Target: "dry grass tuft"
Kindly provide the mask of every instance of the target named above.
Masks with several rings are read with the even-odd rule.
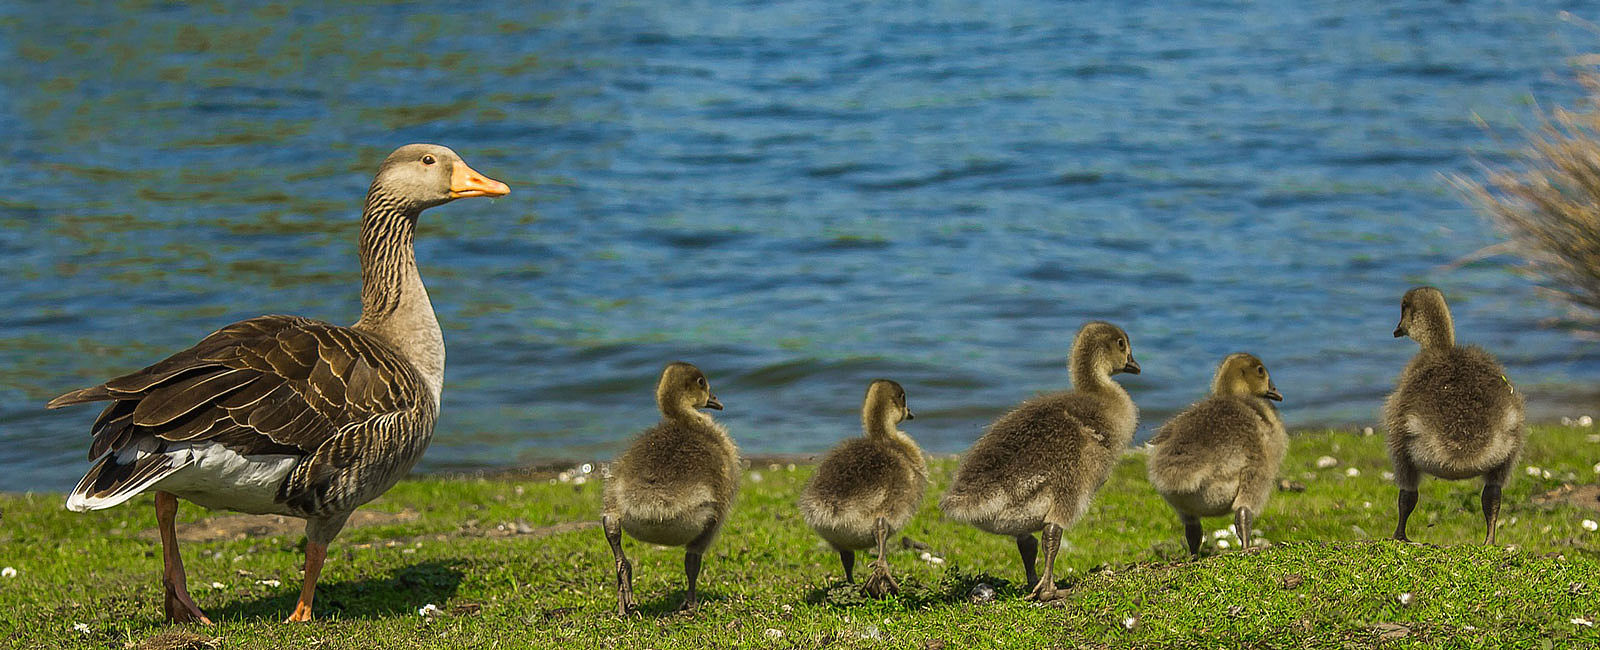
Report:
[[[1593,331],[1600,331],[1600,71],[1584,70],[1577,75],[1587,97],[1572,109],[1558,108],[1543,116],[1539,128],[1527,131],[1528,145],[1517,164],[1485,168],[1485,181],[1458,176],[1450,179],[1477,207],[1490,216],[1509,239],[1510,248],[1527,260],[1532,268],[1545,277],[1545,287],[1564,300],[1587,311],[1586,324]]]

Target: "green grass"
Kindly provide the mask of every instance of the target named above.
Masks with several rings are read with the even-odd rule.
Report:
[[[1056,567],[1071,596],[1060,606],[1039,606],[1019,600],[1021,568],[1012,541],[942,519],[934,503],[955,468],[950,458],[933,463],[934,489],[904,534],[929,546],[939,565],[897,545],[890,558],[904,589],[899,597],[872,602],[841,586],[837,558],[801,523],[793,501],[811,468],[758,462],[748,470],[736,513],[705,560],[702,610],[689,616],[670,613],[682,595],[682,551],[627,541],[643,615],[616,618],[611,558],[599,529],[591,526],[517,535],[499,530],[595,521],[599,502],[598,478],[579,485],[538,474],[485,478],[422,478],[402,483],[368,509],[416,515],[397,522],[347,529],[332,547],[316,603],[317,623],[282,625],[298,593],[299,533],[187,544],[183,549],[195,598],[219,625],[180,629],[220,638],[225,648],[802,647],[1214,647],[1589,647],[1600,645],[1600,633],[1570,619],[1600,620],[1600,535],[1580,526],[1600,513],[1565,503],[1536,503],[1533,497],[1568,483],[1591,483],[1600,448],[1583,429],[1540,428],[1505,494],[1499,547],[1482,547],[1476,482],[1426,481],[1410,533],[1419,545],[1384,541],[1393,526],[1395,488],[1381,476],[1387,467],[1381,437],[1342,432],[1297,433],[1281,474],[1306,490],[1277,492],[1257,525],[1273,546],[1249,554],[1217,549],[1211,533],[1229,522],[1209,519],[1206,554],[1197,562],[1183,558],[1178,522],[1144,479],[1143,454],[1129,452],[1082,522],[1068,532]],[[86,515],[65,512],[58,494],[0,495],[0,563],[19,572],[0,581],[0,647],[157,647],[162,641],[159,545],[141,534],[153,525],[149,496],[118,508]],[[980,582],[997,588],[996,600],[974,605],[967,595]],[[196,521],[208,513],[186,504],[179,520]],[[416,612],[429,602],[444,613],[427,619]],[[1315,461],[1326,454],[1339,465],[1319,470]],[[1550,471],[1550,478],[1528,476],[1526,465]]]

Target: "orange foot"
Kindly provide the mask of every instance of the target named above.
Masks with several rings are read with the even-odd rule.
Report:
[[[297,605],[294,611],[288,619],[286,619],[285,623],[300,623],[313,621],[311,605],[300,601]]]
[[[212,621],[204,615],[186,591],[180,590],[168,589],[165,596],[164,609],[167,621],[173,623],[199,623],[205,625],[213,625]]]

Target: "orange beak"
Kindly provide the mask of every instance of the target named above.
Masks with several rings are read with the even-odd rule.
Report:
[[[507,195],[510,190],[506,184],[486,177],[473,170],[463,162],[458,160],[454,163],[451,181],[450,194],[451,199],[483,196],[488,197],[497,197]]]

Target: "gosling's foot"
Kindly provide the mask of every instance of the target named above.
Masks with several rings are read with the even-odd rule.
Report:
[[[881,598],[887,595],[897,595],[899,591],[898,583],[891,575],[886,562],[880,561],[874,563],[874,568],[870,577],[862,584],[861,589],[864,594],[874,598]]]
[[[1042,603],[1052,602],[1065,598],[1065,592],[1056,588],[1053,580],[1049,579],[1041,579],[1030,593],[1024,597],[1024,600],[1032,601]]]

